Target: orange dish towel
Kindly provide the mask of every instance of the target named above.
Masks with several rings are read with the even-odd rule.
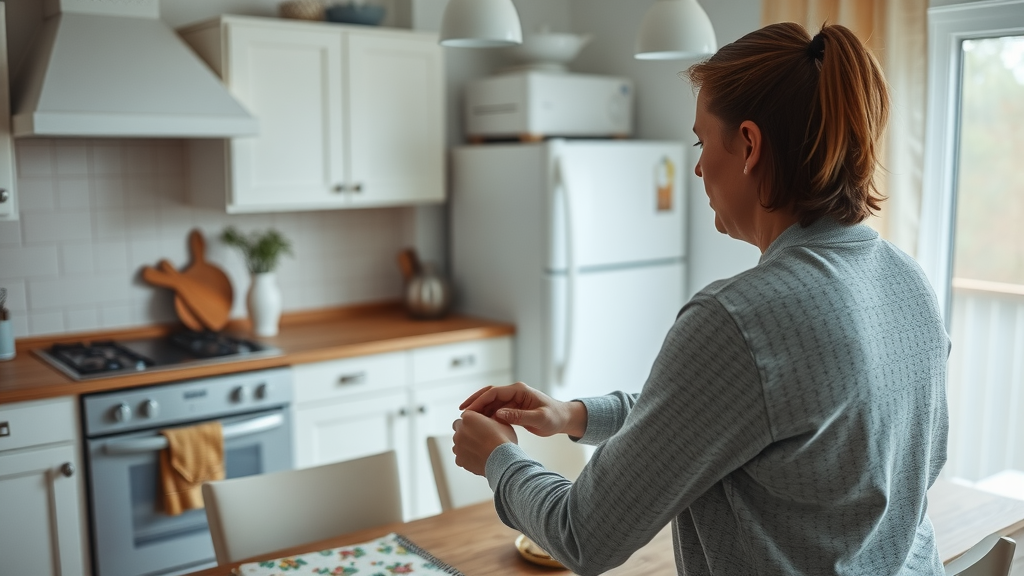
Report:
[[[217,421],[183,428],[164,429],[159,432],[168,439],[168,447],[160,452],[160,483],[164,512],[169,515],[178,515],[186,510],[204,508],[201,490],[202,482],[224,479],[225,474],[223,434],[221,424]]]

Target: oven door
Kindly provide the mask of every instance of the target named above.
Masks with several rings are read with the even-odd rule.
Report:
[[[204,509],[189,510],[177,516],[169,516],[161,512],[158,495],[158,453],[166,444],[166,439],[155,429],[88,440],[89,484],[95,576],[125,576],[177,574],[216,564]],[[221,419],[224,431],[226,477],[232,478],[292,468],[290,424],[287,409],[283,408]]]

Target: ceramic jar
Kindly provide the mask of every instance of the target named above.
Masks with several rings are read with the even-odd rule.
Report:
[[[425,264],[422,271],[413,276],[407,283],[405,291],[405,306],[409,314],[415,318],[426,319],[434,319],[442,317],[447,313],[451,300],[451,289],[448,281],[438,274],[430,264]]]

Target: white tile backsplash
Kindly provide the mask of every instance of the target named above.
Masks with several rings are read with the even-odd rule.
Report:
[[[0,248],[0,281],[22,279],[37,277],[49,277],[58,275],[58,251],[56,245],[44,246],[8,247]]]
[[[138,275],[142,267],[166,258],[181,269],[191,261],[187,239],[190,229],[199,228],[205,236],[207,260],[225,270],[231,279],[235,295],[232,317],[245,317],[249,276],[239,252],[220,243],[219,235],[228,224],[247,232],[275,227],[293,242],[294,256],[284,256],[277,271],[286,312],[399,298],[402,284],[394,257],[410,236],[411,219],[406,208],[301,212],[274,214],[228,215],[221,210],[188,206],[183,140],[84,140],[36,139],[16,142],[20,221],[0,223],[0,285],[9,289],[8,304],[16,337],[53,333],[136,326],[175,320],[172,292],[145,283]]]

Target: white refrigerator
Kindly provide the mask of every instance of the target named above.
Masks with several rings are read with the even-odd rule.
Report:
[[[453,150],[453,188],[451,202],[451,265],[457,308],[462,312],[512,322],[517,326],[514,377],[559,399],[598,395],[617,390],[640,392],[666,334],[684,302],[685,249],[684,244],[685,200],[682,193],[682,143],[670,142],[595,140],[552,140],[544,143],[465,146]]]

